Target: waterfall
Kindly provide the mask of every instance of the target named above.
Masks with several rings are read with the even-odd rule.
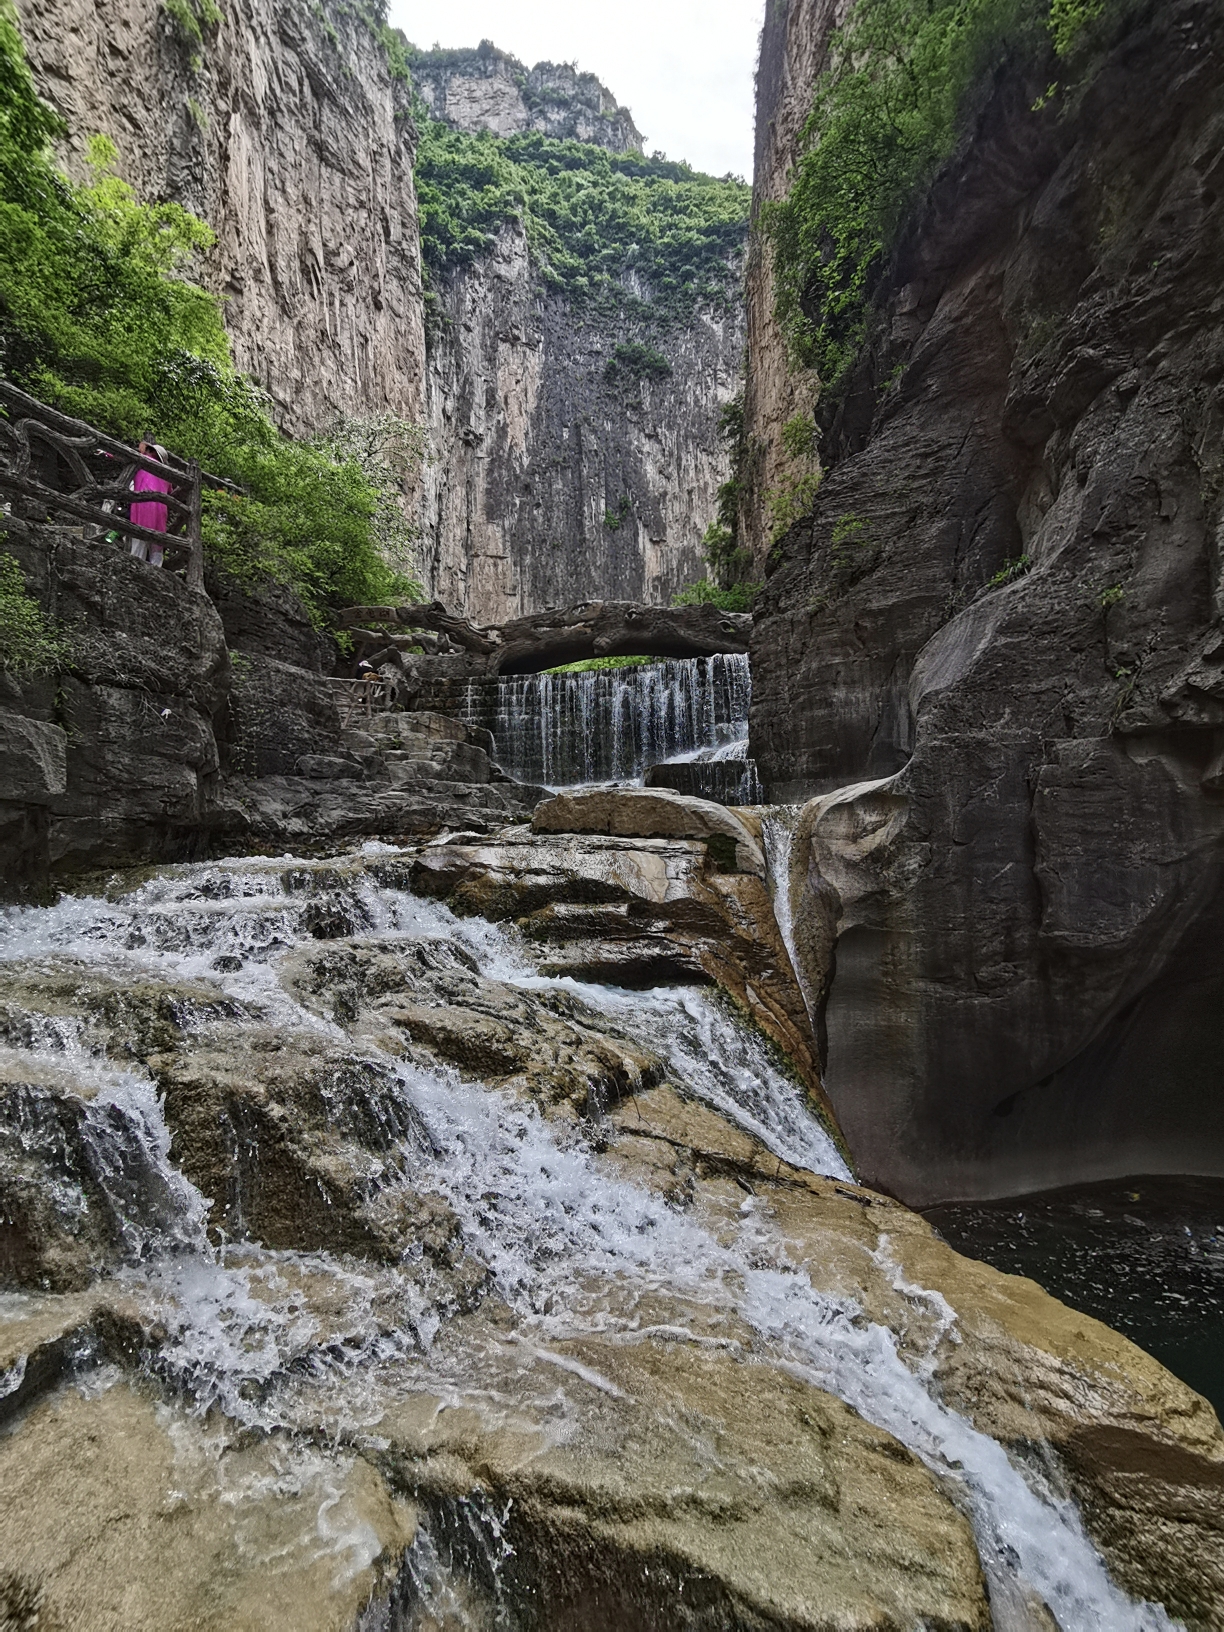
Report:
[[[1002,1603],[1017,1580],[1046,1600],[1059,1625],[1077,1632],[1168,1632],[1163,1610],[1133,1603],[1113,1585],[1071,1502],[941,1400],[930,1357],[907,1363],[892,1333],[823,1281],[820,1262],[796,1263],[780,1228],[750,1194],[717,1231],[606,1165],[580,1128],[549,1122],[531,1102],[450,1069],[384,1053],[369,1038],[362,1042],[404,1108],[398,1124],[423,1130],[430,1182],[455,1212],[467,1251],[484,1264],[521,1337],[548,1362],[548,1340],[607,1328],[617,1289],[672,1298],[677,1308],[734,1309],[761,1343],[753,1363],[774,1363],[836,1395],[912,1449],[954,1495],[972,1522],[984,1567]],[[797,1089],[751,1033],[703,990],[679,988],[632,994],[536,973],[515,934],[391,887],[377,866],[389,847],[372,845],[341,862],[245,861],[171,868],[117,901],[72,897],[53,907],[14,910],[0,918],[0,969],[57,966],[129,984],[203,982],[222,993],[227,1016],[271,1022],[283,1033],[347,1040],[342,1024],[301,1007],[278,971],[302,948],[316,947],[313,909],[323,894],[360,934],[384,944],[448,945],[482,975],[565,1004],[580,1002],[660,1052],[676,1081],[792,1163],[844,1179],[844,1163]],[[12,1025],[8,1046],[27,1055],[32,1095],[48,1070],[85,1075],[81,1096],[104,1107],[106,1147],[87,1139],[108,1174],[148,1174],[138,1183],[110,1181],[108,1199],[132,1224],[125,1285],[169,1335],[155,1364],[195,1401],[266,1430],[314,1422],[321,1394],[335,1437],[376,1418],[381,1366],[432,1390],[480,1386],[479,1356],[445,1342],[446,1317],[423,1308],[406,1282],[396,1329],[385,1297],[375,1321],[373,1276],[318,1252],[312,1273],[334,1279],[336,1307],[356,1309],[343,1339],[316,1334],[292,1287],[304,1255],[210,1246],[197,1224],[204,1203],[169,1167],[169,1139],[151,1080],[135,1067],[100,1095],[96,1053],[58,1046],[50,1028]],[[448,1593],[426,1531],[410,1556],[406,1584],[444,1605]],[[895,1289],[918,1305],[939,1305],[944,1333],[955,1318],[938,1295],[907,1285],[894,1265],[880,1263]],[[149,1232],[164,1217],[164,1252],[150,1254]],[[127,1139],[131,1160],[120,1160],[115,1145]]]
[[[791,867],[794,826],[803,806],[773,806],[762,823],[762,844],[766,860],[767,878],[776,922],[809,1016],[812,1017],[812,1003],[797,950],[794,934]]]
[[[669,660],[632,667],[575,674],[505,676],[499,679],[491,711],[482,682],[469,684],[463,717],[492,731],[500,766],[518,780],[554,787],[614,781],[640,781],[648,768],[663,762],[726,755],[745,757],[751,682],[747,654]]]

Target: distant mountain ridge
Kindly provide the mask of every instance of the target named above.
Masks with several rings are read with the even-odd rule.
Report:
[[[485,39],[474,49],[422,51],[410,45],[408,55],[414,87],[432,117],[462,131],[489,131],[501,137],[533,131],[561,139],[573,139],[619,152],[642,151],[644,140],[630,113],[594,74],[579,72],[574,65],[541,61],[531,68]]]

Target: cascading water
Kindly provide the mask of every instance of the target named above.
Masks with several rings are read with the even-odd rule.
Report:
[[[751,686],[747,655],[717,655],[577,674],[534,674],[500,678],[491,714],[482,681],[469,686],[464,718],[492,730],[499,764],[516,779],[556,787],[613,781],[639,781],[648,767],[667,761],[746,752],[747,723]]]
[[[795,1264],[777,1226],[747,1193],[735,1223],[714,1231],[603,1163],[589,1132],[548,1121],[532,1103],[446,1068],[386,1054],[365,1040],[401,1110],[413,1161],[428,1160],[431,1183],[458,1217],[466,1251],[483,1264],[516,1322],[518,1337],[563,1379],[575,1366],[546,1346],[597,1329],[643,1339],[637,1312],[653,1293],[693,1310],[735,1308],[758,1344],[753,1359],[811,1380],[911,1447],[969,1514],[999,1604],[1019,1582],[1045,1600],[1064,1632],[1157,1632],[1172,1625],[1161,1610],[1132,1603],[1112,1584],[1071,1503],[940,1401],[931,1362],[904,1358],[895,1337],[843,1295],[822,1288],[819,1263]],[[65,899],[53,908],[10,911],[0,929],[0,967],[113,979],[117,984],[205,981],[239,1028],[255,1015],[284,1034],[347,1041],[342,1023],[303,1006],[284,973],[297,951],[318,947],[315,885],[328,888],[356,936],[387,946],[448,944],[465,964],[517,989],[580,1004],[658,1050],[687,1091],[758,1138],[784,1162],[845,1179],[846,1167],[795,1086],[728,1012],[699,989],[629,993],[538,975],[513,935],[379,882],[380,845],[347,863],[241,862],[170,869],[119,900]],[[472,1387],[478,1359],[446,1345],[447,1317],[406,1280],[392,1316],[384,1283],[377,1310],[373,1274],[326,1256],[209,1245],[202,1227],[205,1203],[174,1167],[160,1102],[143,1070],[117,1073],[81,1033],[8,1015],[7,1040],[35,1097],[72,1078],[90,1110],[80,1140],[98,1172],[122,1175],[106,1192],[131,1229],[121,1279],[169,1335],[156,1357],[156,1374],[204,1406],[260,1428],[312,1424],[321,1398],[334,1436],[364,1432],[393,1391]],[[469,1606],[425,1527],[409,1556],[395,1627],[422,1627],[443,1610],[457,1627],[514,1626],[512,1604],[490,1621]],[[334,1283],[333,1304],[348,1311],[329,1336],[294,1291],[307,1266]],[[881,1269],[915,1308],[935,1308],[941,1335],[955,1318],[938,1296],[905,1284],[880,1242]],[[497,1516],[469,1511],[497,1574]]]

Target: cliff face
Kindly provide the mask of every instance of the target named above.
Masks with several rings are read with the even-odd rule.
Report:
[[[49,875],[200,854],[224,824],[218,736],[231,678],[222,622],[213,604],[172,573],[152,570],[122,550],[84,542],[77,531],[26,526],[9,518],[3,541],[5,551],[18,559],[31,591],[73,641],[73,665],[65,675],[20,678],[0,670],[0,856],[4,895],[46,889]]]
[[[830,467],[812,520],[793,529],[757,612],[751,745],[775,798],[827,794],[804,811],[791,874],[801,958],[827,1043],[827,1086],[865,1176],[912,1200],[994,1194],[1141,1171],[1224,1173],[1224,1097],[1218,1046],[1224,850],[1224,590],[1220,576],[1224,354],[1217,277],[1224,236],[1224,24],[1204,0],[1141,8],[1076,105],[1033,112],[1041,87],[1006,72],[903,243],[884,291],[883,327],[825,442]]]
[[[407,87],[391,81],[382,50],[366,28],[340,4],[312,6],[291,0],[227,0],[220,24],[193,45],[155,0],[19,0],[22,31],[40,92],[66,116],[70,130],[65,158],[74,174],[82,174],[84,141],[92,131],[110,135],[119,148],[119,170],[141,197],[179,201],[209,222],[218,238],[199,275],[224,300],[236,361],[270,393],[279,423],[293,434],[325,429],[339,411],[420,416],[424,347],[412,162],[415,132],[407,113]]]
[[[430,347],[425,408],[435,457],[424,473],[422,569],[431,594],[476,621],[497,622],[535,610],[590,599],[625,599],[667,604],[675,591],[703,575],[701,534],[715,513],[717,487],[727,475],[727,455],[718,434],[718,412],[738,387],[744,333],[739,310],[706,310],[656,342],[673,368],[669,377],[640,379],[608,365],[622,331],[540,290],[520,227],[507,226],[490,254],[452,279],[441,295],[442,319]]]
[[[416,53],[412,59],[413,84],[432,117],[457,129],[469,131],[488,130],[500,136],[535,130],[554,138],[568,138],[622,152],[641,150],[644,142],[629,113],[592,73],[580,73],[569,64],[538,63],[531,69],[486,41],[477,50]]]
[[[773,317],[774,295],[770,244],[761,230],[762,209],[786,195],[812,104],[813,87],[827,63],[830,37],[850,9],[851,0],[775,0],[766,7],[758,68],[752,216],[746,271],[746,337],[745,420],[749,483],[740,515],[740,538],[753,555],[755,575],[761,575],[770,546],[769,516],[763,498],[782,484],[792,469],[781,439],[782,426],[797,413],[811,414],[818,387],[814,376],[789,368],[785,344]]]

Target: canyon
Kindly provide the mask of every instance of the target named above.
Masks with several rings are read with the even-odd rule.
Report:
[[[1141,1232],[1147,1175],[1224,1177],[1218,1034],[1221,923],[1220,260],[1224,24],[1209,0],[1118,0],[1074,78],[1047,45],[1006,53],[965,101],[956,144],[924,182],[873,275],[865,340],[835,386],[804,364],[781,317],[774,207],[790,197],[851,0],[770,0],[760,46],[752,232],[727,223],[728,296],[669,306],[634,272],[615,299],[584,306],[524,220],[498,219],[468,259],[435,258],[447,139],[472,137],[495,168],[537,138],[636,165],[641,133],[596,75],[496,50],[417,51],[372,6],[19,0],[37,87],[65,116],[62,163],[84,178],[90,132],[109,134],[138,196],[188,203],[217,234],[195,271],[225,303],[234,354],[296,437],[391,415],[423,428],[427,457],[406,482],[424,599],[325,608],[207,557],[203,590],[23,498],[4,513],[4,551],[68,656],[0,674],[0,1627],[357,1632],[1220,1632],[1224,1627],[1224,1394],[998,1262],[948,1220],[1003,1197],[1014,1246],[1041,1191],[1124,1180],[1127,1226]],[[718,572],[762,583],[751,613],[673,597]],[[1224,1226],[1163,1242],[1224,1289]],[[705,560],[704,530],[734,512],[739,568]]]
[[[622,152],[641,145],[630,116],[595,79],[549,63],[528,70],[499,51],[462,53],[445,68],[418,52],[415,85],[397,74],[369,13],[338,3],[313,7],[290,0],[240,0],[192,39],[159,0],[127,0],[119,7],[37,0],[20,8],[27,50],[40,92],[68,121],[63,153],[70,174],[87,177],[87,138],[99,132],[116,143],[118,172],[142,198],[180,202],[207,222],[217,237],[198,269],[206,286],[222,297],[236,362],[268,393],[279,425],[295,435],[323,435],[342,416],[361,421],[388,414],[425,426],[428,455],[406,500],[422,532],[417,564],[428,593],[486,623],[583,597],[664,602],[704,573],[701,542],[729,463],[717,430],[719,412],[740,386],[744,333],[740,304],[733,299],[655,322],[648,286],[634,288],[645,317],[583,308],[542,285],[521,223],[507,219],[483,255],[434,282],[428,325],[413,180],[420,117],[434,109],[449,127],[507,135],[534,130]],[[667,369],[659,378],[615,371],[615,347],[644,338],[658,344]],[[735,283],[741,250],[731,246],[728,278]]]

